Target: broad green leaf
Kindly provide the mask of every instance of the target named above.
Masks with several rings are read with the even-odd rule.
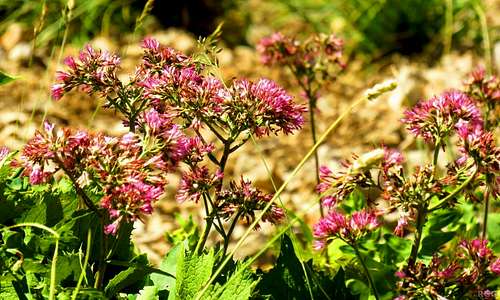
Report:
[[[429,231],[440,231],[441,229],[453,224],[462,217],[463,213],[459,210],[455,209],[450,209],[446,210],[442,210],[435,213],[430,216],[428,221],[429,225]]]
[[[145,254],[142,254],[135,259],[127,269],[119,273],[109,281],[104,291],[107,297],[112,298],[119,292],[123,289],[127,287],[131,286],[139,282],[144,281],[145,278],[151,271],[143,266],[147,266],[148,262]]]
[[[137,295],[136,300],[155,300],[159,299],[158,292],[158,288],[155,286],[145,286],[139,293],[139,295]]]
[[[59,255],[57,262],[56,269],[57,267],[56,280],[57,284],[64,280],[69,279],[73,282],[76,282],[81,271],[80,260],[79,255],[75,253],[69,254]]]
[[[0,85],[3,85],[15,80],[16,78],[12,77],[14,76],[9,75],[4,72],[0,70]]]
[[[175,276],[177,272],[177,263],[179,259],[179,256],[183,254],[184,250],[183,243],[180,243],[170,250],[169,252],[163,260],[160,266],[160,270],[164,271]],[[175,287],[175,283],[176,279],[162,274],[154,273],[150,275],[150,278],[156,288],[160,291],[165,289],[172,292]]]
[[[187,253],[185,256],[181,255],[179,257],[180,259],[178,263],[176,277],[177,275],[176,290],[176,295],[177,299],[192,299],[209,279],[211,275],[215,260],[213,248],[208,254],[203,254],[199,256],[195,253]]]
[[[487,232],[488,236],[488,240],[492,242],[491,247],[495,253],[500,253],[500,213],[491,213],[488,215]]]
[[[213,286],[211,290],[207,299],[220,300],[246,300],[250,298],[258,282],[256,276],[252,273],[250,269],[247,269],[240,271],[242,265],[238,265],[234,271],[225,284],[221,285],[217,283]]]
[[[457,232],[444,232],[438,231],[436,232],[431,232],[423,238],[422,243],[421,249],[418,256],[431,256],[435,253],[446,243],[454,238]]]

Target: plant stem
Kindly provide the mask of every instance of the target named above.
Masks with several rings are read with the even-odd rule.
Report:
[[[316,108],[316,99],[309,99],[309,109],[310,117],[311,129],[311,133],[313,144],[313,145],[316,144],[317,140],[316,134],[315,117],[314,111]],[[319,173],[319,159],[318,152],[314,151],[315,170],[316,180],[316,184],[317,186],[320,182]],[[319,208],[321,217],[324,217],[324,212],[322,204],[320,198],[319,203]]]
[[[102,289],[103,282],[104,278],[104,274],[106,271],[106,256],[109,249],[108,240],[108,236],[104,232],[104,226],[105,222],[104,220],[104,216],[101,216],[100,220],[101,220],[102,227],[101,229],[102,237],[99,258],[98,269],[95,276],[94,288],[98,289]]]
[[[240,211],[238,211],[234,218],[226,235],[224,238],[223,257],[226,255],[228,247],[233,230],[234,230],[239,218],[240,217],[242,212]]]
[[[484,211],[483,222],[482,235],[482,239],[486,239],[487,233],[487,226],[488,216],[490,192],[489,185],[486,185],[486,189],[484,193]]]
[[[78,281],[75,290],[73,291],[71,299],[76,300],[83,280],[85,276],[89,258],[91,248],[92,236],[92,231],[90,228],[88,231],[86,251],[85,252],[84,261]]]
[[[418,211],[417,221],[416,226],[415,237],[414,242],[411,249],[411,253],[408,261],[408,265],[407,267],[408,269],[414,267],[417,257],[423,232],[423,226],[424,226],[427,213],[427,201],[421,205]]]
[[[351,245],[351,246],[355,251],[356,255],[362,266],[364,270],[366,276],[368,280],[373,293],[376,300],[378,300],[380,299],[378,293],[378,292],[371,276],[369,270],[366,265],[360,252],[356,245]]]
[[[459,186],[449,194],[442,200],[439,203],[432,207],[427,210],[430,212],[432,212],[445,206],[447,201],[449,200],[457,194],[466,186],[473,180],[477,173],[477,168],[472,175],[468,178]]]

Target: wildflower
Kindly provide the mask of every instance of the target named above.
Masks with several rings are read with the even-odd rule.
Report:
[[[242,176],[239,183],[231,181],[228,188],[224,188],[218,193],[217,197],[219,212],[218,212],[221,217],[228,219],[235,215],[240,218],[245,219],[249,225],[255,218],[255,211],[262,210],[268,205],[272,198],[272,194],[266,194],[252,186],[250,181],[244,180]],[[273,203],[269,209],[263,214],[262,221],[271,223],[272,224],[277,224],[284,218],[284,214],[283,210]]]
[[[270,131],[276,133],[280,131],[286,134],[289,134],[296,130],[301,129],[304,123],[303,113],[307,111],[305,107],[294,103],[291,96],[282,88],[272,81],[268,79],[261,79],[255,83],[245,80],[234,80],[230,91],[232,99],[226,103],[227,120],[229,121],[229,126],[234,128],[235,131],[240,132],[249,129],[257,134],[257,136],[269,135]]]
[[[144,153],[139,140],[132,134],[127,134],[119,138],[110,137],[105,135],[67,129],[55,131],[53,125],[46,123],[44,132],[37,132],[34,138],[28,142],[22,152],[21,159],[25,168],[24,175],[29,176],[31,184],[38,184],[46,181],[51,175],[60,170],[64,171],[73,181],[75,185],[81,189],[88,187],[98,190],[103,196],[100,202],[100,206],[108,211],[111,223],[118,225],[115,221],[119,219],[125,222],[133,221],[146,214],[152,214],[152,204],[160,198],[163,193],[166,182],[165,167],[167,163],[161,161],[161,157],[150,153]],[[106,232],[115,233],[114,226],[106,227]]]
[[[197,167],[187,172],[183,173],[179,187],[176,196],[176,200],[181,203],[187,201],[191,201],[198,202],[204,192],[208,192],[213,186],[219,182],[220,178],[215,175],[210,173],[207,167],[203,166],[201,167]]]
[[[89,44],[79,53],[78,62],[74,57],[69,57],[64,60],[65,65],[70,69],[66,72],[59,71],[56,76],[58,83],[52,86],[52,95],[53,99],[58,100],[66,93],[77,87],[82,87],[87,93],[91,94],[95,92],[100,92],[104,95],[116,90],[121,86],[121,82],[117,79],[116,71],[120,63],[120,58],[105,51],[95,50]]]
[[[471,257],[476,258],[483,258],[488,259],[492,256],[492,251],[487,246],[488,241],[483,239],[475,239],[471,241],[467,241],[465,240],[461,241],[459,245],[465,250],[466,250]]]
[[[363,210],[354,212],[349,218],[338,211],[333,210],[328,213],[328,215],[318,221],[313,228],[313,236],[321,242],[315,244],[317,248],[324,246],[332,239],[339,238],[352,245],[366,234],[373,231],[380,226],[375,212]]]
[[[404,228],[409,225],[408,224],[409,218],[405,216],[403,216],[398,219],[397,225],[394,230],[394,234],[397,236],[402,237],[404,236]]]
[[[490,264],[489,269],[498,276],[500,276],[500,258],[497,258],[495,261]]]
[[[359,157],[353,154],[354,160],[353,162],[344,162],[343,165],[347,169],[334,173],[326,166],[320,167],[320,182],[316,187],[316,191],[320,193],[328,193],[322,197],[322,204],[326,207],[332,208],[335,204],[349,196],[357,187],[368,187],[373,186],[374,183],[370,174],[370,169],[381,163],[385,154],[384,150],[380,149],[376,149]]]
[[[473,102],[466,94],[456,91],[446,92],[439,96],[434,97],[427,101],[418,103],[415,107],[405,112],[405,117],[401,121],[406,124],[410,132],[417,136],[423,137],[425,141],[433,143],[437,140],[440,140],[449,135],[454,129],[456,124],[461,120],[469,123],[473,126],[481,127],[483,123],[480,112]]]
[[[9,152],[10,152],[8,148],[4,146],[0,146],[0,161],[1,161],[8,156]]]

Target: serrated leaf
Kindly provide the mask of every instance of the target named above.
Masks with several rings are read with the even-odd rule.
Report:
[[[213,248],[211,249],[208,254],[197,255],[195,252],[188,253],[184,256],[179,256],[180,260],[177,268],[176,297],[179,299],[192,299],[208,280],[210,278],[215,261]]]
[[[3,85],[15,80],[16,78],[12,76],[7,74],[4,72],[0,70],[0,85]]]
[[[207,299],[220,300],[246,300],[250,298],[255,288],[259,281],[255,276],[249,269],[241,270],[242,267],[240,263],[234,271],[227,281],[224,285],[215,284],[212,288]]]

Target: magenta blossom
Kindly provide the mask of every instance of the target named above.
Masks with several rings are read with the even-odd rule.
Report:
[[[314,236],[319,242],[315,244],[315,248],[323,248],[331,239],[339,238],[352,245],[358,240],[368,233],[373,231],[380,226],[380,224],[374,211],[368,211],[364,210],[355,212],[349,217],[335,210],[332,210],[313,227],[313,232]]]
[[[456,91],[448,91],[439,96],[434,97],[427,101],[419,103],[410,110],[406,111],[402,122],[406,124],[409,131],[415,135],[423,137],[426,142],[434,142],[448,136],[458,122],[463,121],[470,123],[473,127],[482,127],[483,121],[481,117],[481,113],[474,103],[466,94]]]

